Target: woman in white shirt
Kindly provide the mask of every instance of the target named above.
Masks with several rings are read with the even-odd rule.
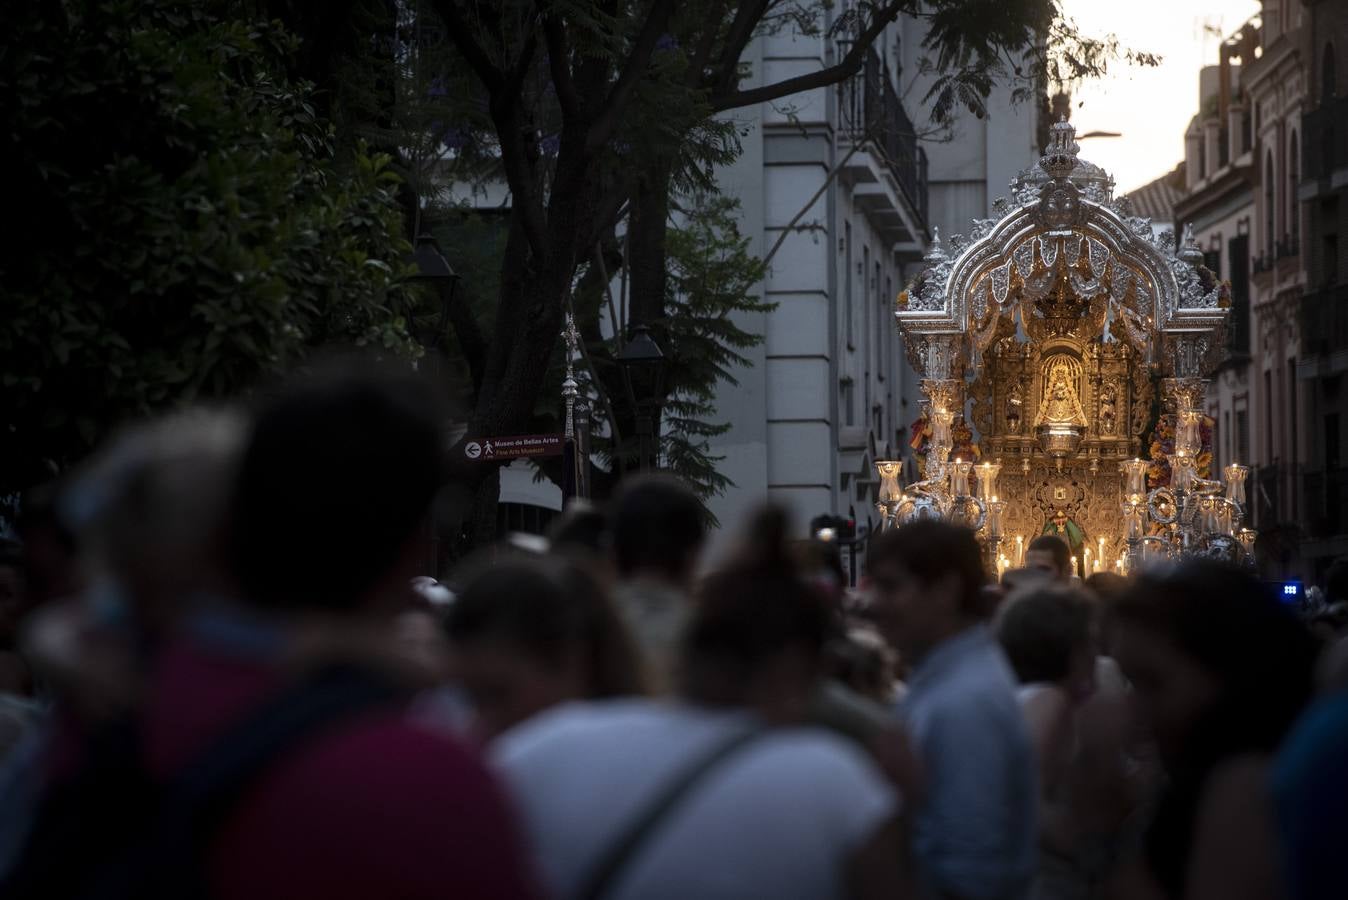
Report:
[[[823,598],[796,574],[785,552],[779,525],[746,556],[707,580],[682,645],[678,700],[632,699],[570,704],[542,714],[502,735],[490,750],[520,808],[548,887],[559,898],[804,898],[908,897],[897,795],[863,751],[839,736],[803,725],[817,678],[821,650],[833,624]]]

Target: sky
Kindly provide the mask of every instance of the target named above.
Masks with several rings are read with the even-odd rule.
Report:
[[[1107,77],[1084,84],[1074,93],[1072,119],[1079,135],[1096,130],[1122,132],[1119,138],[1094,138],[1081,141],[1081,157],[1100,165],[1114,176],[1118,194],[1126,193],[1168,172],[1183,159],[1185,129],[1198,108],[1198,76],[1202,65],[1217,64],[1220,42],[1260,10],[1260,3],[1253,0],[1063,0],[1064,11],[1087,35],[1098,36],[1113,32],[1124,46],[1161,55],[1162,65],[1150,69],[1114,63]]]

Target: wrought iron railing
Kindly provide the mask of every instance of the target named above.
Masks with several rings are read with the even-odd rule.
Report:
[[[868,49],[861,71],[839,86],[841,130],[848,139],[855,142],[868,141],[876,148],[910,202],[925,223],[928,208],[927,161],[925,152],[918,144],[916,129],[900,101],[888,66],[874,49]],[[839,55],[845,55],[850,49],[850,42],[839,42]]]
[[[1285,234],[1277,243],[1275,250],[1277,259],[1289,258],[1298,256],[1300,252],[1299,240],[1298,236]]]

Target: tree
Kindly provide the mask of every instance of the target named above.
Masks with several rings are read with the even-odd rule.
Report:
[[[360,150],[339,153],[331,126],[315,113],[312,86],[286,74],[297,43],[274,23],[235,16],[232,4],[197,0],[73,0],[67,3],[8,3],[0,20],[8,47],[0,57],[5,167],[22,221],[7,237],[0,276],[6,327],[0,331],[0,405],[3,409],[5,464],[0,470],[0,496],[50,477],[89,449],[117,423],[177,403],[236,394],[266,375],[284,371],[313,347],[334,342],[373,345],[388,353],[417,355],[403,319],[412,300],[402,280],[407,252],[389,157]]]
[[[1047,75],[1097,72],[1118,44],[1081,39],[1053,0],[864,0],[832,26],[850,36],[850,48],[835,66],[747,89],[740,59],[753,36],[767,28],[819,31],[832,4],[824,0],[430,0],[474,83],[468,95],[483,102],[510,197],[509,223],[491,339],[481,358],[480,385],[467,436],[514,433],[527,427],[581,266],[606,254],[621,211],[627,210],[626,254],[631,280],[630,322],[658,326],[667,314],[667,243],[671,196],[710,183],[713,165],[738,153],[733,128],[716,113],[838,83],[858,71],[872,42],[902,13],[925,17],[931,25],[927,46],[939,75],[928,98],[938,116],[958,103],[977,109],[999,75],[1011,74],[1041,88]],[[479,479],[475,532],[484,539],[494,533],[497,472],[490,467],[470,474]],[[1058,62],[1064,51],[1073,63]]]

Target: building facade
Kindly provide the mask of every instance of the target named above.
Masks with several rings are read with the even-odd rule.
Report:
[[[735,486],[709,504],[725,529],[734,530],[765,498],[790,510],[799,529],[818,515],[854,516],[861,536],[874,516],[876,494],[875,459],[905,456],[911,423],[919,417],[918,394],[892,315],[894,299],[929,248],[933,228],[966,230],[972,219],[988,217],[994,197],[1005,194],[1012,176],[1038,158],[1039,109],[1011,105],[1009,89],[998,89],[983,120],[965,114],[938,135],[914,100],[925,95],[927,76],[920,72],[922,23],[902,17],[872,46],[861,72],[846,83],[734,114],[748,130],[741,159],[720,174],[721,189],[741,199],[741,227],[771,264],[762,291],[777,308],[742,326],[765,335],[765,343],[750,354],[752,365],[736,373],[739,386],[725,385],[718,398],[719,415],[733,427],[711,447]],[[745,56],[755,79],[771,81],[832,65],[851,48],[847,40],[782,33],[758,36]]]
[[[1300,125],[1300,179],[1296,189],[1302,223],[1301,257],[1305,267],[1304,289],[1300,301],[1301,349],[1297,369],[1306,438],[1302,507],[1306,533],[1301,552],[1312,575],[1321,575],[1333,559],[1348,552],[1348,464],[1342,452],[1348,437],[1348,264],[1348,160],[1348,5],[1336,0],[1304,0],[1298,11],[1302,22],[1299,45],[1305,84]]]
[[[1299,201],[1301,118],[1306,89],[1300,44],[1305,18],[1301,4],[1264,2],[1256,54],[1245,62],[1244,93],[1253,112],[1255,213],[1252,271],[1252,318],[1250,349],[1251,400],[1257,409],[1258,428],[1252,436],[1253,519],[1268,541],[1265,562],[1270,574],[1285,576],[1305,574],[1298,558],[1299,524],[1303,520],[1300,484],[1306,448],[1302,394],[1296,375],[1301,343],[1298,315],[1305,271],[1301,251],[1302,213]]]
[[[1199,112],[1186,132],[1186,193],[1174,206],[1177,225],[1191,224],[1209,267],[1231,282],[1233,305],[1227,360],[1214,378],[1208,409],[1215,421],[1214,466],[1236,461],[1251,464],[1249,518],[1261,534],[1261,563],[1267,576],[1318,579],[1334,558],[1348,551],[1348,478],[1342,453],[1348,420],[1340,384],[1348,365],[1348,259],[1338,237],[1348,226],[1348,79],[1336,61],[1348,39],[1348,11],[1342,3],[1308,1],[1300,3],[1270,2],[1222,45],[1220,65],[1205,68],[1200,75]]]
[[[1207,398],[1208,413],[1214,421],[1212,470],[1217,471],[1232,461],[1252,463],[1249,329],[1251,320],[1250,257],[1251,230],[1256,214],[1252,179],[1254,154],[1252,125],[1248,102],[1241,90],[1242,68],[1234,60],[1232,40],[1224,43],[1219,66],[1204,67],[1199,74],[1198,109],[1185,134],[1184,191],[1172,206],[1176,232],[1191,227],[1196,243],[1204,252],[1206,266],[1232,284],[1232,313],[1227,332],[1227,358],[1214,374]]]

